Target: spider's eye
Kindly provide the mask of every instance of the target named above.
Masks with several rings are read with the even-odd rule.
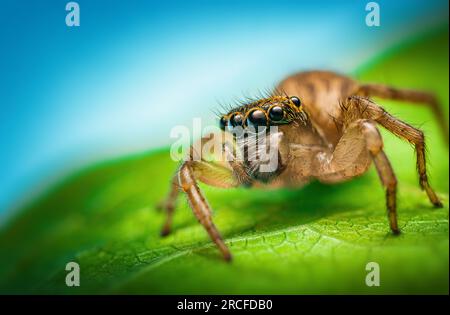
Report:
[[[226,127],[228,123],[227,118],[226,120],[225,116],[222,116],[219,123],[220,124],[220,128],[221,130],[225,130]]]
[[[293,97],[290,97],[290,100],[293,102],[295,106],[299,107],[301,106],[301,102],[299,98],[295,96],[291,96]]]
[[[279,121],[283,119],[284,117],[284,112],[282,107],[277,105],[277,106],[272,107],[269,112],[269,116],[271,120],[275,121]]]
[[[247,120],[248,121],[248,125],[259,126],[266,126],[267,124],[267,119],[265,113],[261,110],[255,110],[249,113]]]
[[[240,126],[244,125],[243,124],[243,120],[244,120],[242,115],[238,113],[236,114],[235,114],[230,118],[230,122],[233,127]]]

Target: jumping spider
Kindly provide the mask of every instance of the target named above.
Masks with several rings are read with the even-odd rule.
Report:
[[[270,96],[238,106],[221,117],[220,124],[224,136],[229,135],[234,127],[241,127],[245,130],[254,126],[277,126],[278,130],[275,136],[277,165],[271,172],[260,172],[257,167],[259,163],[246,157],[242,160],[237,160],[235,151],[248,149],[249,141],[245,145],[235,133],[225,141],[221,151],[228,158],[220,163],[203,160],[189,159],[182,163],[172,181],[171,190],[167,198],[162,204],[168,216],[160,234],[167,235],[170,231],[175,202],[180,190],[185,193],[195,216],[204,227],[227,261],[231,260],[231,254],[214,224],[211,217],[211,209],[196,182],[201,181],[209,185],[225,188],[240,186],[275,187],[300,186],[313,179],[326,183],[335,183],[344,181],[365,173],[373,161],[386,192],[386,203],[390,228],[394,234],[398,234],[396,203],[397,179],[383,148],[383,141],[377,128],[378,124],[415,146],[420,187],[425,191],[431,203],[436,207],[442,207],[442,203],[428,182],[426,168],[424,135],[422,131],[394,117],[368,97],[376,97],[406,101],[428,105],[433,110],[448,142],[448,130],[444,116],[434,96],[426,92],[398,89],[387,86],[372,84],[361,84],[350,78],[330,72],[312,71],[297,74],[284,79]],[[211,139],[212,134],[201,139],[201,143]]]

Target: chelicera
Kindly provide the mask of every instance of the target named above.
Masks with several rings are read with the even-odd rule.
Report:
[[[225,260],[231,260],[231,254],[213,222],[211,209],[198,185],[198,181],[217,187],[230,188],[239,186],[266,187],[299,187],[312,180],[330,184],[349,180],[365,173],[373,163],[386,193],[386,206],[390,228],[393,234],[400,233],[397,221],[397,180],[393,169],[383,148],[383,141],[378,129],[379,124],[397,136],[413,144],[415,148],[420,187],[425,191],[430,202],[436,207],[443,207],[440,199],[429,184],[426,167],[424,135],[422,131],[393,116],[373,101],[372,97],[400,100],[427,106],[434,112],[448,144],[448,129],[446,120],[434,95],[427,92],[399,89],[377,84],[362,84],[348,77],[325,71],[301,72],[284,79],[269,96],[237,106],[221,116],[220,122],[222,145],[219,159],[215,162],[202,159],[193,159],[193,149],[188,159],[182,163],[173,179],[169,195],[161,205],[166,211],[167,217],[161,233],[166,236],[170,232],[175,203],[180,191],[184,193],[194,214],[221,252]],[[270,160],[276,160],[275,168],[260,170]],[[201,146],[214,138],[213,133],[199,140]],[[252,134],[269,141],[264,145],[258,145]],[[263,159],[254,159],[255,156],[263,156],[269,147],[273,151]],[[256,132],[241,136],[253,128]]]

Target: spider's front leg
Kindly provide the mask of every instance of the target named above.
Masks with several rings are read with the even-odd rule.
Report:
[[[380,178],[386,189],[386,199],[391,229],[394,233],[398,233],[396,206],[396,197],[397,181],[389,161],[382,149],[383,143],[375,123],[380,124],[391,132],[413,144],[416,150],[417,162],[417,168],[419,175],[419,181],[421,188],[425,190],[431,203],[436,207],[443,207],[441,202],[429,183],[426,168],[424,135],[421,131],[394,117],[372,101],[364,97],[352,96],[343,103],[342,110],[345,132],[336,147],[329,162],[324,164],[323,174],[318,178],[323,181],[332,181],[344,177],[356,176],[363,173],[367,164],[363,154],[358,149],[365,145],[377,169]]]
[[[178,172],[179,183],[182,190],[186,195],[190,206],[197,219],[204,227],[208,233],[212,241],[217,245],[225,260],[230,261],[231,259],[231,254],[228,248],[223,241],[221,236],[213,222],[211,216],[211,209],[199,188],[194,174],[202,169],[202,164],[194,162],[188,161],[181,166]]]
[[[391,115],[371,100],[366,98],[356,96],[352,96],[346,100],[344,107],[346,109],[344,112],[349,114],[349,117],[357,116],[375,121],[397,136],[405,140],[414,145],[416,153],[416,160],[417,170],[419,174],[419,182],[420,186],[426,193],[431,203],[436,207],[443,207],[443,205],[439,198],[430,185],[428,180],[428,176],[426,168],[425,149],[425,138],[422,131],[402,121]]]
[[[389,160],[383,150],[383,142],[379,131],[374,123],[368,120],[362,120],[357,122],[361,130],[361,131],[365,137],[367,149],[371,156],[376,168],[381,181],[386,191],[386,204],[388,212],[388,216],[391,230],[395,234],[399,234],[400,232],[397,221],[397,180]]]
[[[231,260],[231,255],[229,250],[223,241],[221,236],[213,222],[211,209],[201,191],[198,185],[198,180],[208,185],[223,188],[229,188],[238,186],[250,180],[243,165],[233,157],[226,141],[221,148],[220,156],[215,153],[219,161],[207,161],[201,158],[196,160],[194,152],[195,145],[190,148],[190,154],[189,159],[182,164],[173,178],[169,194],[165,201],[159,205],[166,210],[167,215],[165,223],[161,232],[163,236],[170,234],[175,203],[180,191],[184,192],[191,208],[198,221],[202,224],[208,233],[211,239],[219,248],[225,260]],[[210,135],[199,140],[202,151],[205,145],[210,141],[217,141],[221,138],[216,135]],[[228,164],[231,168],[225,166],[225,161],[229,161]]]
[[[370,159],[374,163],[383,186],[386,192],[386,204],[388,212],[388,217],[391,230],[395,235],[400,232],[397,221],[396,197],[397,189],[397,182],[396,177],[389,160],[383,150],[383,141],[374,121],[348,116],[345,125],[345,132],[331,155],[321,166],[320,172],[316,176],[320,181],[330,183],[347,179],[363,174],[370,165]]]

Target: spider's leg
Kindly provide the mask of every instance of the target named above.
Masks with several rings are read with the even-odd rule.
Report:
[[[317,177],[321,182],[332,183],[357,176],[365,172],[373,160],[382,184],[386,192],[386,203],[390,227],[394,234],[398,234],[399,230],[397,222],[396,200],[397,182],[396,177],[389,161],[383,150],[383,141],[374,121],[367,119],[360,119],[347,115],[345,122],[345,130],[343,135],[329,158],[323,162]]]
[[[198,174],[199,179],[208,185],[223,188],[237,187],[240,182],[233,177],[232,171],[216,163],[201,160],[199,161],[190,161],[192,166]],[[177,197],[180,195],[180,185],[179,170],[173,178],[168,196],[158,206],[166,211],[166,219],[161,232],[161,236],[166,236],[171,232],[172,220],[176,204]]]
[[[361,131],[365,136],[366,144],[368,150],[376,167],[379,176],[382,183],[386,190],[386,204],[388,211],[388,216],[391,230],[395,234],[400,233],[397,222],[396,198],[397,192],[397,180],[389,160],[383,150],[383,142],[380,134],[374,123],[368,120],[360,120],[359,124]]]
[[[176,174],[172,179],[169,193],[165,200],[160,203],[157,207],[158,209],[162,209],[166,211],[166,220],[163,227],[161,231],[161,236],[165,236],[169,234],[171,229],[173,215],[176,203],[177,198],[179,194],[178,178]]]
[[[205,175],[205,167],[209,167],[209,163],[204,162],[186,161],[180,168],[178,174],[179,184],[181,188],[186,195],[190,206],[194,214],[198,220],[204,227],[208,233],[212,241],[217,245],[225,260],[230,261],[231,259],[231,254],[228,248],[223,241],[221,236],[212,220],[211,213],[211,209],[197,184],[196,177],[200,176],[206,179]]]
[[[416,163],[419,176],[419,183],[421,188],[425,190],[431,203],[436,207],[442,207],[443,205],[429,183],[426,169],[425,148],[425,142],[423,132],[398,119],[391,115],[375,103],[369,99],[357,96],[353,96],[348,98],[344,106],[344,114],[356,115],[363,118],[375,121],[397,136],[411,143],[415,146],[417,162]]]
[[[172,178],[169,192],[166,198],[159,203],[156,207],[159,210],[165,210],[166,214],[166,219],[163,227],[161,231],[161,235],[165,236],[169,234],[171,230],[172,220],[176,204],[176,202],[180,192],[179,181],[177,172]],[[192,161],[195,160],[199,160],[203,162],[202,157],[202,152],[198,152],[195,150],[198,148],[202,151],[206,145],[211,141],[214,143],[219,140],[218,135],[216,134],[209,134],[196,141],[196,144],[189,148],[188,156],[188,160]],[[217,185],[220,186],[220,183]],[[214,183],[211,184],[214,185]]]
[[[208,145],[216,143],[221,143],[222,138],[218,135],[211,134],[202,138],[197,142],[200,146],[201,152],[196,152],[196,144],[190,148],[188,160],[183,163],[172,180],[171,189],[167,198],[162,204],[166,210],[167,216],[161,234],[166,235],[170,232],[174,210],[175,202],[180,191],[183,191],[186,195],[190,206],[194,214],[200,223],[204,226],[212,240],[216,243],[226,260],[231,260],[231,255],[229,251],[212,221],[211,210],[197,183],[199,181],[211,186],[223,188],[227,188],[239,186],[249,179],[247,178],[243,164],[233,158],[228,150],[224,150],[224,146],[213,147],[219,151],[211,153],[216,156],[216,160],[206,161],[203,155],[208,156],[208,152],[203,151]],[[225,159],[229,161],[227,168]]]
[[[449,133],[448,124],[442,109],[435,95],[428,92],[404,89],[399,89],[385,85],[373,84],[366,84],[360,86],[357,94],[366,97],[377,97],[410,102],[420,104],[427,106],[432,110],[447,144],[449,141]]]

